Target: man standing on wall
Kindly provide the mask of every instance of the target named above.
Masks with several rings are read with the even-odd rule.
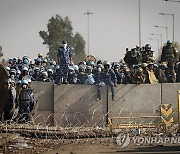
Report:
[[[69,65],[71,64],[72,56],[72,52],[70,47],[66,45],[68,44],[66,43],[68,42],[64,41],[63,40],[62,45],[58,50],[58,62],[60,67],[59,71],[59,75],[58,79],[57,84],[65,83],[66,84],[68,83],[68,79]]]

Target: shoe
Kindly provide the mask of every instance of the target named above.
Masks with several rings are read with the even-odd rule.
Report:
[[[111,100],[114,101],[115,101],[114,95],[113,95]]]
[[[112,97],[112,101],[115,101],[114,97],[113,99]]]
[[[97,98],[96,101],[102,100],[101,99],[101,98]]]

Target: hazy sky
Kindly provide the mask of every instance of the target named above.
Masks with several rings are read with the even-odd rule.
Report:
[[[87,39],[87,16],[82,13],[89,11],[94,13],[90,17],[90,43],[89,45],[91,54],[103,60],[117,61],[124,57],[126,47],[133,48],[139,43],[138,18],[138,0],[0,0],[0,45],[2,45],[5,59],[16,57],[22,57],[23,55],[27,55],[34,59],[38,53],[42,53],[45,55],[48,51],[47,45],[42,45],[43,41],[39,35],[39,31],[43,30],[47,30],[47,24],[49,19],[57,14],[63,17],[68,16],[72,22],[73,29],[73,33],[79,32],[83,36],[86,41]],[[169,39],[172,39],[172,16],[164,16],[157,14],[161,12],[175,14],[175,41],[180,42],[180,3],[164,2],[161,0],[141,0],[141,22],[142,46],[149,42],[157,55],[158,42],[147,39],[149,38],[160,39],[160,36],[151,36],[149,33],[162,34],[163,38],[163,43],[166,42],[166,36],[165,29],[161,28],[154,28],[153,25],[166,26],[168,27],[169,35]]]

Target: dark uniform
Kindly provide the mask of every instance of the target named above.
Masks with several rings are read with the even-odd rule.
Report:
[[[103,83],[106,85],[110,86],[112,95],[112,99],[113,101],[115,100],[114,96],[115,98],[115,90],[114,88],[117,84],[117,79],[116,74],[115,74],[113,69],[110,68],[110,64],[109,62],[105,62],[104,65],[104,69],[102,73],[101,72],[101,77],[100,77],[102,82],[98,83],[101,85],[103,85]],[[97,93],[98,92],[100,92],[100,89],[98,89]],[[99,93],[98,96],[101,96]],[[98,87],[100,88],[102,87]]]
[[[167,62],[168,68],[168,73],[171,74],[174,69],[176,58],[177,54],[176,56],[176,51],[174,47],[173,48],[172,43],[169,39],[167,42],[167,45],[163,47],[162,52],[161,58],[161,62]]]
[[[140,66],[134,74],[133,77],[133,83],[136,84],[144,84],[146,79],[146,77],[143,73],[143,70]]]
[[[154,62],[154,54],[153,56],[154,51],[151,50],[151,48],[150,44],[146,44],[144,50],[142,50],[141,54],[142,52],[142,61],[143,63],[147,63]]]
[[[60,68],[59,71],[59,84],[63,82],[66,83],[67,83],[68,79],[69,65],[71,62],[72,55],[71,48],[69,47],[64,48],[62,45],[58,50],[58,59]],[[63,41],[63,44],[67,44],[67,42]]]
[[[133,49],[130,50],[132,51],[128,51],[125,55],[124,60],[127,64],[130,69],[132,69],[133,65],[136,65],[140,63],[141,61],[141,57],[140,53],[135,49],[137,48],[133,48]]]
[[[22,88],[19,94],[18,99],[19,115],[18,121],[21,122],[26,122],[30,121],[30,113],[33,109],[34,105],[34,96],[32,91],[33,90],[29,88],[28,85],[28,81],[24,80],[22,80]]]

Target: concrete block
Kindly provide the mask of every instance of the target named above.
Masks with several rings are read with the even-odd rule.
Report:
[[[82,85],[55,85],[54,96],[54,111],[55,115],[59,113],[62,115],[64,114],[68,116],[68,121],[73,125],[83,125],[81,124],[87,125],[91,125],[95,123],[100,123],[98,122],[102,120],[102,102],[106,100],[106,96],[103,92],[102,94],[102,100],[98,101],[96,101],[97,95],[97,88],[96,86]],[[58,119],[56,115],[55,118],[56,120],[64,125],[68,125],[68,123],[66,119],[64,121],[61,117],[59,121]],[[74,116],[78,117],[79,118],[74,118]]]
[[[176,123],[178,120],[178,100],[177,91],[180,90],[180,83],[164,83],[166,84],[162,84],[162,104],[172,104],[173,110],[174,112],[175,110],[174,115],[174,119]]]
[[[160,102],[160,98],[161,88],[160,84],[156,84],[152,85],[148,84],[136,85],[131,84],[127,85],[118,85],[115,89],[115,99],[117,100],[113,101],[111,99],[111,94],[109,91],[109,97],[108,102],[109,110],[111,110],[111,115],[109,116],[127,116],[125,117],[134,116],[141,116],[156,115],[160,115],[159,112],[155,111],[159,108]],[[155,119],[149,119],[151,121]]]
[[[36,82],[32,82],[32,86],[30,87],[32,87],[35,98],[35,100],[38,100],[38,110],[43,111],[53,111],[54,109],[54,85],[52,83],[46,82],[34,81]]]

